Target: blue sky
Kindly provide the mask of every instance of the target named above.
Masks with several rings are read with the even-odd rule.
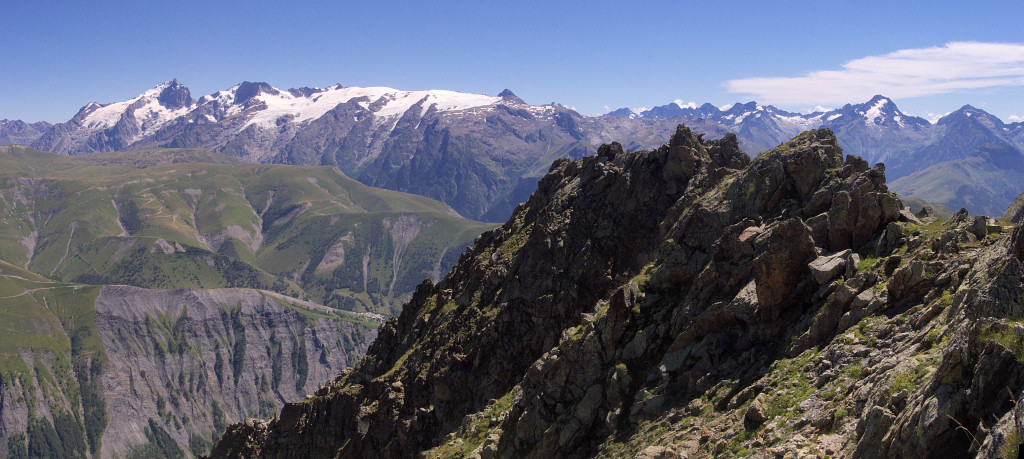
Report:
[[[389,86],[401,89],[445,89],[494,95],[506,87],[531,104],[558,102],[591,116],[618,107],[649,107],[676,101],[723,104],[754,99],[797,111],[866,101],[874,89],[893,98],[904,111],[920,115],[947,113],[969,103],[1008,120],[1024,116],[1024,7],[1019,2],[783,1],[486,2],[262,2],[195,1],[173,2],[70,2],[1,0],[5,19],[0,25],[0,118],[64,122],[89,101],[107,103],[128,99],[172,77],[189,87],[195,98],[247,81],[265,81],[279,88],[306,86]]]

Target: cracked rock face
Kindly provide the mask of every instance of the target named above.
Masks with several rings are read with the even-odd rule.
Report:
[[[1024,385],[1014,350],[1024,334],[1006,318],[1021,314],[1020,233],[985,231],[965,218],[950,224],[909,222],[897,197],[887,191],[883,164],[870,168],[857,156],[844,157],[829,129],[809,131],[749,161],[732,136],[708,142],[681,125],[670,143],[653,151],[626,152],[615,143],[582,160],[556,160],[533,194],[502,227],[482,235],[445,280],[422,283],[400,317],[387,321],[365,359],[304,402],[287,405],[273,421],[233,425],[213,449],[217,456],[338,455],[348,457],[580,457],[598,455],[648,457],[829,455],[867,457],[996,451],[1017,431],[1009,414]],[[974,444],[957,430],[972,432]]]

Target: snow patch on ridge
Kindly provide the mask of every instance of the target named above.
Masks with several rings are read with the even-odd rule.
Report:
[[[431,106],[435,104],[438,111],[453,111],[492,105],[501,101],[501,97],[495,97],[444,90],[404,91],[386,87],[343,87],[339,85],[329,88],[320,90],[308,97],[297,97],[285,91],[281,91],[277,94],[260,94],[254,98],[265,104],[266,108],[255,114],[242,128],[255,124],[261,127],[273,127],[281,116],[293,116],[290,121],[296,123],[302,123],[319,118],[340,104],[359,98],[367,98],[359,104],[367,109],[379,101],[384,103],[374,114],[379,118],[398,118],[419,102],[424,101],[419,116]]]
[[[882,109],[886,103],[888,99],[880,98],[864,115],[870,123],[882,124],[874,120],[882,117]]]
[[[83,126],[92,131],[104,130],[115,126],[131,105],[141,102],[142,106],[135,109],[134,114],[139,130],[137,138],[153,132],[169,122],[188,113],[191,108],[187,107],[172,110],[165,107],[159,103],[159,97],[162,91],[172,83],[168,81],[149,90],[130,100],[103,105],[91,103],[85,107],[89,113],[84,117]]]

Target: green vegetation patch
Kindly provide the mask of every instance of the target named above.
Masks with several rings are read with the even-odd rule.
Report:
[[[505,413],[510,409],[518,391],[518,387],[511,390],[499,399],[493,401],[481,412],[467,416],[463,426],[451,436],[447,440],[444,444],[426,452],[425,457],[436,458],[467,457],[484,442],[490,433],[499,429]]]
[[[815,388],[811,379],[811,372],[805,371],[805,367],[817,356],[818,350],[813,348],[805,351],[795,358],[780,360],[774,366],[772,373],[779,376],[771,382],[772,389],[766,392],[771,394],[766,404],[766,414],[769,419],[780,417],[791,419],[800,413],[798,405],[805,400],[814,392]]]
[[[1019,362],[1024,363],[1024,334],[1022,329],[1011,324],[992,323],[985,332],[981,336],[981,340],[996,343],[1002,346],[1012,353]]]

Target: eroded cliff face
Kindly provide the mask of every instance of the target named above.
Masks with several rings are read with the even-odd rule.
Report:
[[[857,156],[844,157],[829,129],[810,131],[751,160],[739,150],[734,136],[707,142],[680,125],[670,144],[649,152],[624,152],[615,143],[580,161],[558,160],[533,194],[503,227],[482,235],[445,280],[422,283],[399,317],[386,322],[364,359],[304,402],[286,405],[275,419],[232,426],[213,448],[214,456],[333,457],[471,456],[475,457],[694,456],[775,456],[790,453],[867,457],[981,453],[992,457],[1020,440],[1015,404],[1024,390],[1024,329],[1012,319],[1021,315],[1023,231],[1008,232],[994,221],[961,213],[948,223],[916,219],[885,186],[884,165],[871,168]]]
[[[65,351],[45,351],[27,341],[18,357],[30,370],[21,373],[8,361],[0,394],[3,445],[13,457],[23,448],[27,453],[104,457],[145,457],[157,453],[203,454],[226,425],[253,416],[270,416],[287,401],[301,400],[359,358],[376,335],[375,325],[369,316],[337,313],[326,307],[270,292],[248,289],[179,290],[151,290],[124,286],[83,287],[42,305],[54,309],[49,337],[35,336],[69,344]],[[53,426],[56,437],[46,438],[46,425]],[[35,327],[47,319],[32,319]],[[75,312],[64,315],[62,311],[73,307]]]

